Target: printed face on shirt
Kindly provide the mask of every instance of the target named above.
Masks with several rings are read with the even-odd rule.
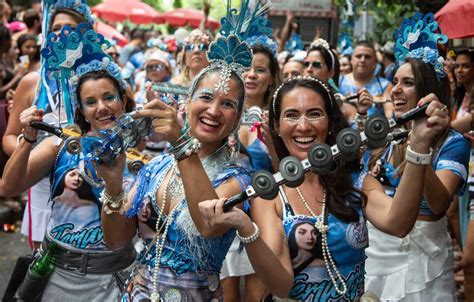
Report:
[[[310,251],[315,247],[318,234],[317,235],[317,231],[314,226],[308,223],[304,223],[296,227],[295,237],[298,248],[299,249]]]
[[[80,188],[83,182],[82,176],[80,174],[78,169],[75,169],[68,172],[65,177],[64,184],[65,182],[65,187],[74,191]]]
[[[405,63],[399,68],[394,76],[393,81],[394,85],[391,92],[391,98],[393,102],[394,106],[394,112],[396,116],[400,115],[415,107],[418,101],[416,93],[415,80],[412,68],[409,63]]]

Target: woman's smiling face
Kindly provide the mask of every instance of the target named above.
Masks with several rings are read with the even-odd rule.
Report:
[[[276,130],[283,141],[290,154],[301,160],[305,159],[309,150],[313,144],[325,142],[328,134],[329,123],[327,114],[325,110],[325,105],[324,100],[320,94],[310,89],[302,87],[297,87],[283,95],[281,105],[281,114],[279,120],[279,125]]]

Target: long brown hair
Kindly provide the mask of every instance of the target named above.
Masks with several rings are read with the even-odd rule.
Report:
[[[325,143],[329,145],[335,144],[337,133],[343,129],[349,126],[339,107],[335,102],[333,96],[318,81],[304,78],[295,78],[287,80],[279,90],[270,107],[269,114],[269,123],[271,136],[277,153],[280,160],[289,155],[289,151],[275,128],[279,126],[281,111],[281,104],[284,96],[289,92],[297,88],[301,87],[309,89],[320,95],[324,101],[325,105],[325,110],[328,116],[329,125],[328,134]],[[344,222],[358,222],[359,216],[356,209],[365,206],[366,200],[366,195],[354,188],[351,173],[356,164],[358,168],[358,160],[349,163],[341,159],[336,160],[332,171],[326,175],[320,177],[323,185],[327,192],[327,203],[329,212]]]
[[[434,93],[438,98],[440,102],[447,106],[448,110],[450,109],[450,89],[447,77],[441,78],[438,79],[435,71],[432,65],[426,63],[421,59],[407,58],[406,63],[410,64],[413,72],[416,95],[418,100],[426,96],[431,93]],[[393,165],[397,170],[397,175],[401,176],[406,165],[405,155],[407,144],[400,144],[394,146],[392,154],[392,161]],[[374,150],[369,161],[369,168],[370,170],[383,155],[387,147],[385,147]],[[438,148],[444,140],[446,133],[436,140],[435,148]]]

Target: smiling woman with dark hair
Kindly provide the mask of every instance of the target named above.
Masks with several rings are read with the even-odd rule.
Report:
[[[393,198],[386,195],[381,184],[365,173],[353,173],[350,164],[338,157],[330,174],[320,176],[315,173],[307,173],[302,184],[295,188],[282,185],[276,198],[268,201],[258,197],[251,202],[250,217],[236,207],[226,213],[222,211],[225,198],[200,202],[201,213],[210,225],[228,225],[236,228],[238,237],[245,245],[247,253],[258,277],[272,294],[281,298],[288,298],[300,301],[358,301],[364,292],[365,252],[368,242],[366,219],[379,229],[398,237],[404,237],[415,223],[428,165],[409,159],[401,184]],[[328,87],[316,78],[292,78],[282,84],[276,92],[270,107],[270,124],[273,140],[280,159],[289,155],[304,160],[314,143],[334,144],[337,135],[347,124]],[[433,98],[426,112],[431,125],[427,124],[426,118],[418,120],[413,128],[412,152],[427,154],[432,141],[447,129],[449,118],[446,112],[439,110],[443,105]],[[323,261],[312,267],[312,261],[295,261],[298,257],[292,258],[295,251],[291,231],[295,221],[305,219],[321,233],[321,241],[309,239],[301,247],[319,243]]]

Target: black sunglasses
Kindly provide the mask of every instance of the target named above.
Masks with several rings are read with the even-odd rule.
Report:
[[[321,62],[315,61],[312,62],[306,61],[304,62],[303,63],[304,67],[307,68],[311,66],[311,67],[316,69],[320,69],[324,66],[323,65]]]

